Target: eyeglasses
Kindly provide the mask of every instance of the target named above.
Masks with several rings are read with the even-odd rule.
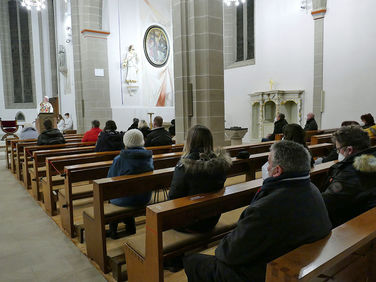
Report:
[[[336,148],[337,155],[338,154],[339,154],[341,149],[343,148],[347,148],[349,146],[342,146],[338,148]]]

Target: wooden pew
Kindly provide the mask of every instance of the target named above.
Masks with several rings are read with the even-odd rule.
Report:
[[[139,215],[140,210],[134,211],[129,208],[120,208],[109,204],[105,205],[105,201],[112,199],[131,195],[148,191],[153,191],[163,187],[169,187],[174,170],[172,167],[138,175],[128,175],[112,178],[107,178],[94,181],[93,202],[93,209],[85,210],[83,214],[84,222],[84,227],[86,231],[86,237],[85,235],[88,256],[96,261],[104,272],[108,271],[106,264],[106,242],[104,230],[106,224],[112,221],[124,218],[125,215],[120,212],[126,212],[126,215],[131,216]],[[251,155],[249,159],[233,159],[233,165],[226,175],[229,177],[246,174],[246,182],[255,178],[256,167],[260,167],[267,161],[268,153],[262,153],[260,154]]]
[[[331,133],[325,133],[327,134],[313,135],[311,138],[311,143],[312,145],[316,144],[325,143],[330,143],[332,142],[332,138],[333,134]]]
[[[302,246],[268,263],[267,267],[266,278],[266,282],[323,281],[376,281],[376,207],[366,212],[336,228],[324,239],[308,244]]]
[[[145,234],[139,234],[129,237],[124,245],[124,249],[126,258],[128,279],[129,282],[154,281],[163,281],[163,260],[167,258],[182,254],[190,250],[193,250],[199,247],[206,247],[207,243],[219,240],[234,228],[236,225],[238,218],[234,218],[235,223],[226,225],[233,228],[218,230],[214,229],[212,234],[182,234],[172,229],[191,223],[208,215],[222,214],[221,218],[238,209],[249,205],[250,201],[262,184],[262,180],[260,179],[227,187],[217,193],[196,195],[156,204],[150,205],[146,208],[146,223]],[[327,174],[327,168],[322,169],[318,168],[310,174]],[[100,186],[95,186],[104,197],[110,197],[107,191],[101,191]],[[175,238],[181,238],[177,241]]]
[[[83,195],[81,190],[75,194],[73,192],[73,185],[79,182],[104,178],[107,176],[108,170],[112,164],[112,160],[94,163],[90,163],[68,166],[65,167],[64,172],[65,178],[64,183],[64,191],[60,190],[59,193],[60,212],[63,229],[66,230],[71,237],[75,236],[77,233],[73,223],[73,200],[76,200],[93,196],[86,188]],[[265,152],[263,153],[255,154],[251,155],[249,159],[244,160],[238,159],[233,159],[233,166],[231,169],[231,176],[246,174],[246,180],[251,180],[256,178],[256,171],[260,170],[262,165],[267,161],[269,152]],[[172,153],[168,154],[158,155],[154,157],[154,165],[155,169],[160,169],[175,165],[178,161],[180,159],[181,153]],[[311,146],[313,156],[317,157],[325,155],[332,148],[333,144],[319,144],[321,145]],[[47,192],[51,196],[44,195],[45,198],[52,197],[52,189]],[[59,170],[62,166],[61,164],[58,166]],[[82,231],[82,227],[80,226],[79,230]],[[80,163],[77,159],[75,163]],[[321,183],[321,179],[316,182]],[[45,207],[47,201],[45,200]]]
[[[16,140],[19,138],[14,138],[15,137],[11,138],[6,138],[5,140],[5,144],[6,160],[6,168],[10,169],[11,167],[10,161],[11,149],[11,140]]]
[[[22,175],[23,177],[22,170],[22,164],[24,156],[23,151],[24,153],[24,147],[27,146],[37,146],[36,141],[29,141],[34,139],[28,139],[30,140],[25,140],[15,141],[16,146],[15,155],[16,159],[15,160],[15,169],[16,175],[19,180],[22,180]],[[67,138],[65,143],[70,143],[81,142],[81,138]]]
[[[81,147],[86,147],[80,150],[93,150],[95,142],[80,142],[78,143],[69,143],[53,145],[44,145],[30,146],[24,147],[25,161],[27,158],[27,156],[32,156],[33,165],[33,169],[28,169],[28,163],[25,163],[24,167],[30,173],[30,177],[33,197],[37,200],[41,200],[39,189],[39,180],[40,175],[38,169],[41,165],[41,162],[44,166],[44,158],[42,162],[40,157],[38,158],[39,151],[46,150],[60,149],[74,147],[72,148]],[[85,148],[89,146],[91,148]],[[64,150],[63,153],[67,153]],[[28,177],[26,174],[26,178]]]

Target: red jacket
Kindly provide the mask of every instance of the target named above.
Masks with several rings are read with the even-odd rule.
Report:
[[[82,137],[82,142],[96,142],[98,138],[99,133],[102,131],[100,128],[92,128],[92,129],[88,131],[85,133],[83,139]]]

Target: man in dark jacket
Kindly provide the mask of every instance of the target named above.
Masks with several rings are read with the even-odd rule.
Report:
[[[66,142],[62,134],[58,129],[54,129],[51,120],[47,119],[43,123],[46,130],[44,131],[38,136],[37,145],[47,145],[62,144],[66,143]]]
[[[262,142],[271,141],[275,140],[275,135],[283,133],[283,127],[289,123],[285,120],[285,115],[282,113],[278,113],[276,117],[276,121],[274,123],[274,128],[273,133],[267,136],[267,138],[262,138]]]
[[[133,118],[133,122],[130,127],[129,127],[127,131],[133,129],[137,129],[138,127],[139,119],[137,118]]]
[[[242,214],[235,229],[221,240],[213,256],[198,254],[191,255],[184,258],[184,267],[189,281],[229,281],[233,282],[248,281],[265,281],[266,264],[301,245],[319,240],[329,234],[331,226],[324,202],[319,191],[310,181],[310,154],[303,146],[291,141],[282,141],[272,145],[268,163],[268,171],[269,177],[265,179],[262,187],[255,196],[250,205]]]
[[[323,188],[323,196],[333,227],[340,225],[347,221],[371,208],[376,206],[376,148],[370,148],[370,141],[367,133],[362,130],[359,126],[341,127],[333,136],[339,157],[338,158],[339,162],[331,167],[329,173],[328,178]]]
[[[153,121],[153,128],[152,130],[148,135],[145,141],[145,147],[157,146],[170,145],[172,144],[172,139],[170,135],[163,127],[163,118],[159,116],[156,116]]]
[[[316,122],[314,117],[315,117],[313,113],[308,113],[307,115],[307,119],[306,124],[304,128],[305,131],[309,131],[318,130],[318,126]]]

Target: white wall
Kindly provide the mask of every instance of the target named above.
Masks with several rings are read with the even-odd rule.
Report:
[[[251,114],[248,94],[258,91],[264,91],[269,89],[268,80],[272,79],[277,82],[275,89],[300,89],[305,90],[305,97],[303,115],[312,110],[313,76],[313,56],[314,22],[310,13],[301,12],[299,8],[300,0],[255,0],[255,46],[256,65],[225,70],[225,106],[226,126],[243,126],[251,129]],[[375,115],[374,107],[376,100],[374,81],[376,73],[376,29],[376,19],[372,13],[376,7],[376,2],[372,0],[359,1],[355,4],[351,0],[336,1],[328,1],[324,27],[324,87],[325,95],[322,128],[338,127],[343,120],[359,120],[361,114],[370,112]],[[244,140],[248,141],[250,137],[248,133]]]
[[[155,24],[162,25],[168,34],[170,42],[170,57],[168,65],[173,79],[172,44],[172,25],[171,2],[166,0],[151,0],[147,1],[143,0],[138,1],[128,0],[114,0],[112,1],[107,1],[103,11],[104,27],[108,27],[110,34],[108,38],[108,54],[111,104],[113,119],[118,125],[119,130],[124,130],[129,127],[135,117],[149,121],[149,117],[147,113],[152,112],[163,117],[165,121],[169,122],[175,115],[172,100],[172,106],[160,107],[156,107],[152,100],[153,93],[159,90],[160,85],[152,86],[153,81],[151,75],[157,74],[162,70],[153,67],[148,63],[143,50],[143,39],[145,31],[150,25]],[[127,52],[128,47],[133,44],[139,57],[139,89],[137,93],[132,96],[128,94],[124,78],[124,71],[121,70],[121,62],[124,58]]]
[[[375,116],[376,95],[375,91],[376,63],[376,19],[372,13],[376,8],[376,1],[370,0],[356,1],[344,0],[340,1],[328,1],[327,12],[325,19],[324,42],[324,90],[326,91],[324,112],[323,117],[323,128],[338,127],[343,120],[355,120],[360,121],[360,115],[364,113],[371,113]]]
[[[248,127],[248,133],[244,139],[245,143],[250,140],[251,124],[251,106],[248,94],[256,92],[269,90],[269,80],[271,79],[276,83],[274,89],[287,90],[305,90],[305,101],[304,112],[308,111],[312,104],[313,80],[313,20],[310,14],[300,10],[300,0],[255,0],[255,65],[225,70],[225,113],[226,127],[235,126]]]

